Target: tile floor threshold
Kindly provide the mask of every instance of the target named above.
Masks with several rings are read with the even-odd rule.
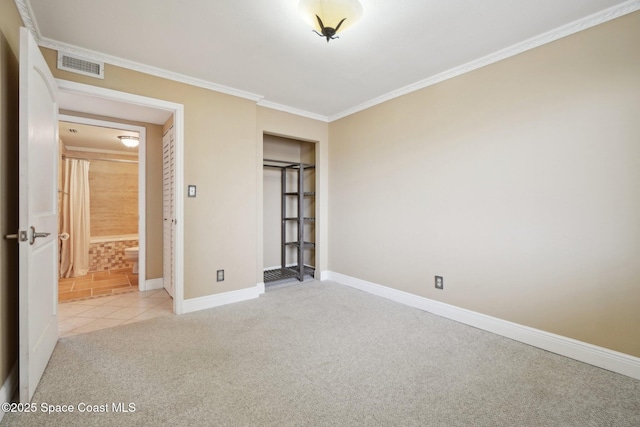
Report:
[[[59,329],[59,336],[64,337],[98,330],[172,314],[173,310],[173,300],[164,289],[146,291],[136,291],[128,293],[110,296],[105,296],[87,299],[58,303]]]
[[[103,271],[93,271],[84,276],[69,278],[59,278],[58,285],[58,297],[59,301],[63,301],[76,300],[91,297],[106,295],[116,295],[137,290],[138,286],[138,275],[133,273],[131,268],[116,269]]]

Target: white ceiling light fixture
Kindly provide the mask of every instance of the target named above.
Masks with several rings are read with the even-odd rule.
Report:
[[[344,31],[354,25],[363,16],[363,8],[358,0],[300,0],[298,10],[313,29],[319,36],[326,38],[327,42],[334,39],[339,38],[336,34]]]
[[[118,136],[118,139],[126,146],[130,148],[137,147],[139,144],[139,138],[134,136]]]

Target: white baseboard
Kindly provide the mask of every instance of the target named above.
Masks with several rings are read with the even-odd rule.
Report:
[[[261,283],[259,283],[256,285],[258,290],[259,295],[261,295],[265,293],[265,283],[263,282]]]
[[[329,278],[331,272],[327,270],[324,270],[320,272],[320,279],[318,280],[323,281],[330,280]]]
[[[17,360],[3,384],[0,390],[0,404],[8,403],[11,402],[12,397],[15,392],[18,385],[18,365]],[[0,411],[0,422],[1,422],[5,413],[4,411]]]
[[[145,290],[150,290],[163,289],[164,285],[163,278],[158,278],[154,279],[150,279],[145,281]]]
[[[256,286],[239,290],[226,292],[207,296],[183,300],[182,313],[188,313],[220,306],[233,303],[244,301],[260,297],[260,289],[258,284]],[[264,284],[261,291],[264,292]]]
[[[323,272],[320,277],[327,277],[320,280],[329,280],[385,298],[481,329],[530,345],[586,363],[631,377],[640,380],[640,358],[569,338],[500,319],[433,300],[331,271]]]

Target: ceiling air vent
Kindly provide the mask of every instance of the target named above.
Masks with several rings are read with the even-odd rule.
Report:
[[[58,55],[57,68],[63,70],[102,79],[104,78],[104,63],[100,62],[92,61],[86,59],[78,56],[58,51]]]

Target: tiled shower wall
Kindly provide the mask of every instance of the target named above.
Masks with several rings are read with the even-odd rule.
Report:
[[[122,241],[115,241],[95,243],[90,243],[89,254],[90,271],[103,271],[124,268],[130,268],[134,264],[126,260],[124,252],[125,248],[138,246],[138,240],[124,240]]]

